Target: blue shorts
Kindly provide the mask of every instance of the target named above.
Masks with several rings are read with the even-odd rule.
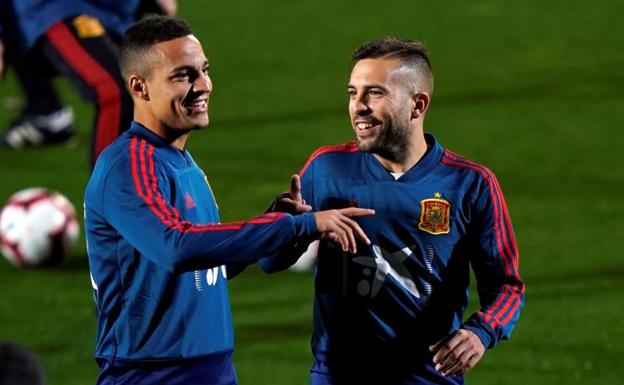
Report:
[[[412,373],[401,375],[395,375],[395,373],[383,373],[384,368],[380,367],[361,367],[360,373],[355,373],[359,370],[352,370],[351,373],[344,373],[336,374],[324,363],[316,361],[310,372],[310,385],[350,385],[354,384],[363,385],[463,385],[464,381],[463,376],[455,376],[445,377],[437,371],[435,369],[432,363],[427,364],[417,373]]]
[[[152,361],[140,361],[97,359],[98,363],[101,367],[97,385],[237,385],[237,379],[232,360],[232,351],[230,350],[200,357],[182,360]]]

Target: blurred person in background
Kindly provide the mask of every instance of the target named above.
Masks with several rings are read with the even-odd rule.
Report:
[[[155,12],[172,15],[176,12],[176,0],[3,0],[0,4],[0,78],[4,77],[7,67],[11,66],[26,97],[26,103],[17,119],[0,135],[0,147],[15,149],[25,147],[67,142],[74,134],[74,117],[72,108],[63,104],[52,81],[57,74],[67,77],[85,99],[94,104],[96,112],[90,154],[91,167],[100,152],[127,128],[132,118],[132,102],[126,90],[118,69],[118,45],[126,29],[143,13]]]
[[[43,368],[38,358],[32,352],[16,343],[12,342],[0,342],[0,385],[45,385],[46,382]]]

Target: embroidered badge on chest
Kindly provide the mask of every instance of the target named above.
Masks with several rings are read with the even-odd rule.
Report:
[[[105,30],[99,20],[93,17],[85,15],[81,15],[73,19],[73,24],[79,37],[83,39],[99,37],[105,35]]]
[[[446,200],[441,198],[442,196],[440,193],[436,192],[433,198],[425,199],[420,202],[421,206],[421,214],[418,226],[419,229],[433,235],[446,234],[450,232],[450,212],[451,204]]]

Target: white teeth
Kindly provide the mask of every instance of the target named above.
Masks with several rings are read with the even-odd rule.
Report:
[[[372,127],[372,125],[371,123],[361,122],[359,123],[357,123],[356,126],[359,129],[364,129]]]

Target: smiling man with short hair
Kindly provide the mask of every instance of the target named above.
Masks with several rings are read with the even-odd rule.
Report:
[[[121,70],[134,102],[134,121],[129,129],[103,152],[96,164],[85,193],[85,223],[91,276],[98,309],[96,359],[100,367],[98,385],[236,385],[236,375],[232,364],[233,334],[226,278],[230,278],[243,267],[262,258],[273,258],[284,248],[288,248],[299,242],[306,243],[322,235],[333,240],[345,250],[356,251],[356,237],[368,242],[366,236],[349,216],[372,215],[372,210],[355,208],[318,212],[295,217],[285,214],[268,213],[249,220],[221,224],[218,209],[205,174],[196,164],[185,146],[191,132],[208,125],[208,103],[213,87],[208,71],[208,61],[198,40],[184,21],[166,17],[154,17],[140,21],[129,29],[122,43],[120,62]]]

